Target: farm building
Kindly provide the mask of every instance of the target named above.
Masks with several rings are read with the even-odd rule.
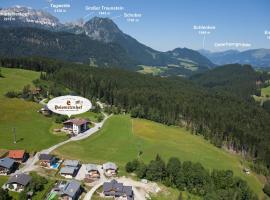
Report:
[[[64,131],[67,131],[76,135],[82,133],[87,130],[89,129],[88,125],[90,122],[88,120],[79,118],[75,118],[73,119],[68,120],[64,122],[63,123],[64,127]]]
[[[13,159],[17,162],[20,162],[21,163],[25,161],[26,160],[26,156],[27,156],[25,151],[23,150],[10,150],[8,156],[9,158]]]
[[[32,178],[28,175],[23,173],[21,174],[17,174],[13,176],[10,177],[5,185],[5,188],[13,191],[19,192],[23,191],[25,187],[29,184]]]
[[[103,185],[103,194],[108,197],[121,198],[123,200],[133,200],[134,198],[134,196],[133,191],[131,186],[124,186],[123,183],[119,183],[115,180],[110,181],[112,182],[105,182]]]
[[[15,168],[15,160],[14,160],[10,158],[2,158],[4,159],[0,159],[0,175],[7,175],[11,173]]]

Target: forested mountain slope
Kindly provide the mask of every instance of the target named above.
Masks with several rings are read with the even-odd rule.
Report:
[[[266,80],[269,79],[269,74],[261,72],[257,72],[249,65],[231,64],[229,65],[220,66],[216,68],[201,74],[197,74],[189,78],[197,84],[208,88],[213,89],[216,91],[224,91],[229,93],[227,94],[234,94],[246,98],[248,98],[255,94],[259,93],[261,84]]]
[[[52,32],[47,30],[32,28],[21,28],[0,28],[0,56],[11,57],[38,56],[54,58],[69,61],[83,63],[103,67],[118,67],[134,69],[136,65],[134,61],[129,57],[124,49],[120,46],[118,44],[110,43],[105,44],[91,39],[85,35],[77,35],[65,32]]]

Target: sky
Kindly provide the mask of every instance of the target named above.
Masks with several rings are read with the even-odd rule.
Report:
[[[178,47],[185,47],[197,50],[200,49],[205,49],[213,51],[221,51],[229,49],[234,49],[243,50],[259,48],[270,48],[270,0],[0,0],[0,7],[4,8],[18,5],[31,7],[37,9],[43,9],[59,18],[61,22],[68,22],[77,20],[80,18],[87,20],[94,16],[107,17],[112,18],[122,31],[130,35],[139,41],[155,49],[162,51],[171,50]],[[90,11],[85,9],[86,6],[123,6],[124,10],[101,14],[97,11]],[[70,4],[70,8],[66,9],[66,12],[56,12],[51,6],[51,4],[57,5],[62,4]],[[134,22],[127,21],[130,19],[123,17],[124,13],[134,13],[143,15]],[[194,26],[208,26],[216,29],[204,30],[194,30]],[[265,31],[269,31],[269,38],[265,35]]]

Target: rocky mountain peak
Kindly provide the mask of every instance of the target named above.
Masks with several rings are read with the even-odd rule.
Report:
[[[111,42],[119,35],[123,35],[123,33],[118,27],[111,19],[107,18],[94,17],[84,24],[84,28],[86,35],[95,40],[97,40],[105,42]]]
[[[55,17],[49,13],[45,11],[41,10],[36,10],[28,7],[20,6],[14,6],[16,7],[6,8],[1,8],[0,11],[0,23],[3,25],[7,25],[12,26],[12,25],[16,26],[20,25],[27,26],[31,26],[35,27],[36,26],[55,27],[60,25],[59,19]]]

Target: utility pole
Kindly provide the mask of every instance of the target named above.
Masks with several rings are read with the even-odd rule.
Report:
[[[14,127],[12,128],[13,136],[13,143],[16,144],[16,128]]]

